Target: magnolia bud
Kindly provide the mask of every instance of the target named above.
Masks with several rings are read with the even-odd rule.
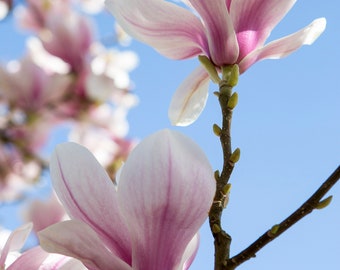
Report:
[[[214,124],[213,127],[213,131],[216,136],[220,137],[221,135],[221,131],[222,131],[220,127],[216,124]]]
[[[229,100],[228,99],[227,107],[232,110],[233,109],[235,108],[238,102],[238,96],[237,92],[234,92],[231,96]]]
[[[321,209],[325,208],[326,207],[331,203],[332,199],[333,196],[330,196],[325,199],[319,202],[315,208],[320,210]]]
[[[240,158],[240,149],[238,148],[237,147],[231,155],[229,159],[230,162],[234,163],[234,164],[238,162]]]

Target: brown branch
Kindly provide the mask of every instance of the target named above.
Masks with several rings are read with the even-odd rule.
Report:
[[[275,239],[284,232],[304,217],[309,214],[315,209],[319,209],[327,206],[330,201],[326,199],[322,201],[321,200],[330,189],[337,183],[340,178],[340,165],[337,168],[319,188],[314,194],[293,213],[279,224],[275,225],[269,230],[266,232],[247,248],[237,255],[228,260],[226,265],[225,270],[230,270],[234,269],[241,264],[255,256],[257,252],[270,242]]]
[[[238,77],[238,66],[230,66],[226,67],[227,72],[219,84],[219,90],[216,94],[218,97],[222,113],[222,126],[220,129],[216,124],[215,128],[218,130],[214,132],[220,137],[223,154],[223,161],[224,159],[223,168],[220,175],[218,171],[215,173],[216,185],[216,192],[214,197],[214,201],[209,212],[209,223],[214,238],[215,252],[215,270],[221,270],[225,268],[226,263],[229,258],[230,251],[231,237],[222,229],[221,220],[222,213],[224,209],[228,199],[227,185],[234,167],[235,161],[230,157],[232,156],[231,137],[230,130],[232,115],[232,107],[228,106],[232,93],[232,89],[235,84],[235,77]]]

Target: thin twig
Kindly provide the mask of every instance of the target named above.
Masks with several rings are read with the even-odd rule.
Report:
[[[223,269],[230,270],[234,269],[241,264],[255,256],[257,252],[270,242],[275,239],[284,232],[304,217],[309,214],[315,209],[319,208],[323,206],[321,200],[330,189],[337,183],[340,178],[340,165],[337,168],[319,188],[314,194],[293,213],[279,224],[275,225],[269,230],[266,232],[247,248],[237,255],[229,259],[228,259],[226,267]],[[326,200],[323,200],[324,205]]]

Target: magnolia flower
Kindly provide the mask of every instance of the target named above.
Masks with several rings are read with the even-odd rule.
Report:
[[[308,26],[293,34],[266,44],[265,43],[272,30],[291,8],[297,0],[214,0],[213,2],[204,0],[189,0],[183,1],[191,10],[167,1],[145,0],[106,0],[106,6],[115,17],[119,24],[133,37],[153,47],[162,54],[173,59],[185,59],[200,55],[206,55],[218,69],[225,65],[238,64],[241,73],[247,70],[252,64],[263,59],[284,57],[305,44],[312,44],[317,37],[324,31],[326,22],[324,18],[317,19]],[[195,121],[202,111],[205,105],[208,93],[209,76],[203,68],[199,66],[177,90],[171,102],[169,110],[169,116],[172,123],[179,125],[187,125]]]
[[[9,103],[26,112],[37,112],[43,110],[45,106],[61,99],[61,98],[68,89],[71,83],[71,77],[69,76],[48,72],[36,64],[31,55],[27,55],[19,61],[12,61],[4,68],[0,67],[0,85],[3,97],[7,99]]]
[[[67,219],[68,219],[64,209],[58,199],[54,192],[52,192],[48,200],[43,201],[41,200],[34,200],[28,207],[24,213],[24,219],[29,222],[32,222],[34,227],[33,228],[34,232],[37,232],[51,225]]]
[[[215,190],[215,183],[212,170],[206,156],[194,142],[177,132],[164,130],[152,135],[145,139],[132,151],[122,169],[117,181],[117,187],[112,183],[107,174],[88,150],[74,143],[67,143],[57,146],[51,160],[51,177],[56,192],[72,220],[66,221],[53,225],[38,233],[41,245],[46,251],[64,254],[79,259],[89,270],[106,270],[117,269],[122,270],[145,269],[188,269],[194,257],[198,247],[197,231],[207,217]]]
[[[64,11],[51,13],[46,21],[45,30],[41,32],[40,37],[44,48],[51,54],[61,59],[70,65],[73,71],[80,72],[86,67],[86,62],[90,47],[93,41],[93,32],[92,25],[88,18],[80,15],[70,10],[66,10]],[[63,19],[60,21],[61,15]]]

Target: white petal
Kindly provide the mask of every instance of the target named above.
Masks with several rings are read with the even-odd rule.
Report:
[[[189,125],[195,121],[199,116],[205,107],[208,96],[208,87],[210,79],[208,74],[204,68],[200,66],[193,71],[189,76],[179,87],[176,91],[172,98],[169,109],[168,114],[170,120],[173,125],[181,126],[185,126]]]

